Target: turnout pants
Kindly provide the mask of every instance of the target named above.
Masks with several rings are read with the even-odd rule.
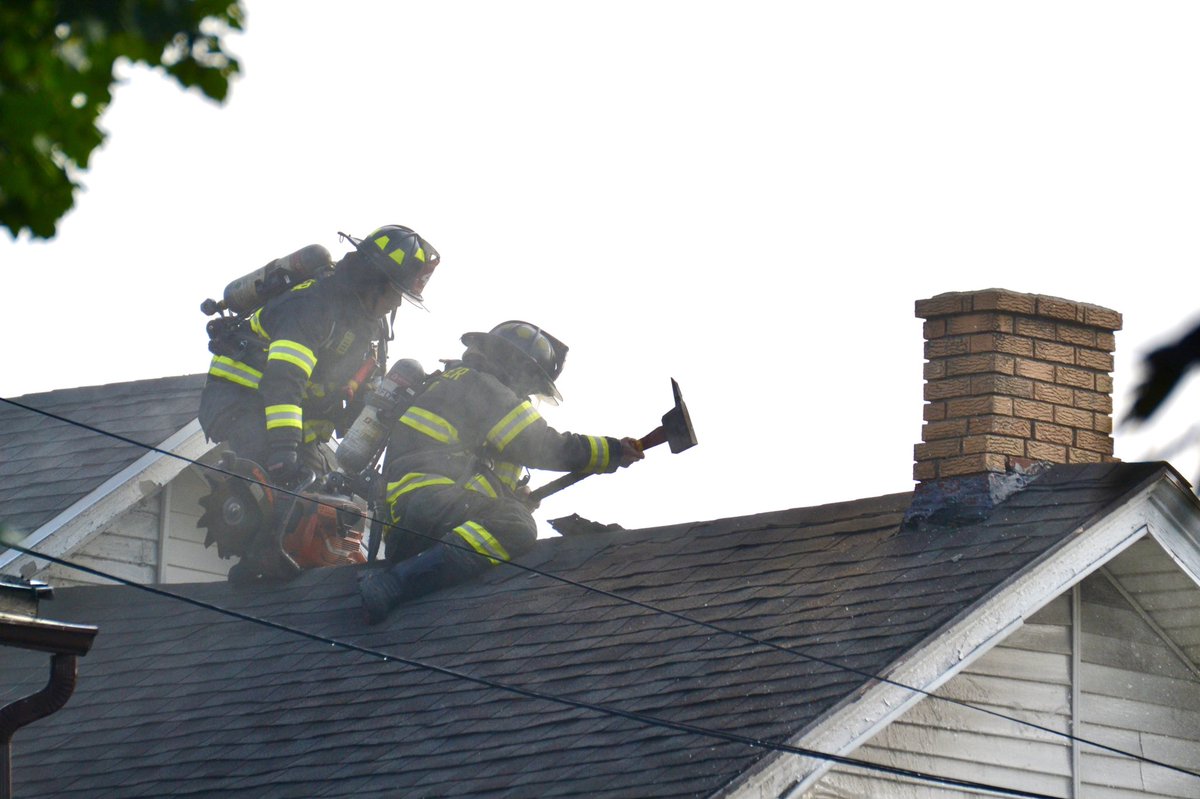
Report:
[[[224,402],[201,403],[200,422],[208,440],[226,445],[240,458],[251,460],[260,466],[265,467],[270,451],[262,403],[256,392],[243,389],[221,387]],[[331,471],[331,466],[316,441],[299,444],[297,451],[300,463],[312,469],[319,477]],[[216,394],[217,390],[206,387],[206,391]]]
[[[391,508],[393,523],[386,536],[386,559],[396,565],[440,544],[439,549],[438,587],[467,579],[495,564],[517,557],[530,549],[536,540],[536,524],[529,510],[518,500],[505,496],[495,498],[455,485],[433,485],[416,489],[398,498]]]

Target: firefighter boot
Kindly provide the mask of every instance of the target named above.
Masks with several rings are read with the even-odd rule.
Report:
[[[361,578],[358,586],[361,600],[368,624],[375,624],[384,620],[396,606],[406,601],[463,581],[484,568],[487,561],[472,554],[465,554],[440,542],[421,554],[398,563],[386,569],[369,572]]]
[[[373,570],[360,577],[358,588],[367,624],[376,624],[383,621],[397,605],[402,602],[402,584],[391,568],[384,570]]]

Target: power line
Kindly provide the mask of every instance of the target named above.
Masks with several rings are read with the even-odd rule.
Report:
[[[164,598],[185,603],[209,611],[346,651],[352,652],[469,682],[495,690],[624,719],[645,725],[787,754],[797,755],[938,785],[984,791],[1027,799],[1061,799],[1050,795],[949,777],[867,761],[847,756],[829,754],[806,748],[703,727],[596,703],[583,701],[525,688],[391,653],[310,632],[301,628],[266,619],[115,575],[61,558],[36,552],[19,545],[9,545],[17,551]]]
[[[944,696],[826,658],[814,655],[709,622],[693,618],[684,614],[504,558],[497,558],[503,563],[521,570],[691,624],[779,652],[820,664],[943,702],[984,714],[1070,741],[1090,746],[1114,754],[1190,776],[1200,778],[1199,772],[1023,719],[961,700]],[[288,489],[262,482],[253,478],[211,465],[74,420],[6,398],[0,398],[2,402],[105,436],[206,469],[323,505],[328,504]],[[475,554],[469,547],[378,520],[384,526]],[[378,521],[368,514],[358,513],[358,517],[369,522]],[[33,552],[34,557],[48,557]]]

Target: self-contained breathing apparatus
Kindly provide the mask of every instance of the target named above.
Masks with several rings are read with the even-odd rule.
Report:
[[[420,363],[413,359],[401,359],[394,364],[369,394],[362,410],[341,441],[336,452],[338,464],[345,473],[353,476],[352,481],[360,495],[367,498],[371,513],[371,524],[368,536],[368,560],[375,561],[383,536],[383,519],[387,514],[386,500],[382,475],[376,467],[391,434],[391,427],[430,380]]]
[[[264,266],[234,280],[225,287],[221,300],[205,299],[199,309],[207,316],[218,315],[207,323],[208,347],[213,354],[227,356],[243,362],[248,356],[253,360],[253,346],[259,343],[258,337],[248,328],[247,316],[271,299],[307,280],[329,276],[333,270],[332,256],[324,246],[314,244],[272,261]]]
[[[217,471],[205,475],[212,491],[200,500],[204,511],[196,526],[207,529],[205,547],[216,545],[219,557],[240,559],[229,570],[229,579],[236,584],[291,579],[304,569],[364,562],[365,507],[374,492],[373,468],[386,441],[386,430],[380,440],[375,430],[360,429],[352,437],[363,466],[322,475],[310,470],[300,485],[292,487],[273,486],[259,463],[226,452]],[[306,281],[331,276],[335,270],[328,249],[312,244],[228,283],[220,301],[205,299],[200,310],[207,315],[220,314],[207,323],[210,351],[260,369],[266,364],[263,340],[251,328],[249,316],[270,300]],[[377,421],[377,413],[387,405],[386,400],[363,401],[363,395],[392,397],[400,388],[399,380],[376,377],[386,359],[386,340],[381,340],[375,354],[367,359],[348,382],[345,393],[348,414]],[[416,379],[411,360],[396,365]],[[339,427],[350,438],[358,422]],[[424,376],[417,363],[415,371]]]
[[[240,316],[248,314],[260,307],[269,299],[306,280],[323,276],[333,271],[332,256],[324,246],[313,244],[274,261],[229,283],[224,290],[221,301],[206,299],[201,305],[201,311],[208,316],[227,311]]]

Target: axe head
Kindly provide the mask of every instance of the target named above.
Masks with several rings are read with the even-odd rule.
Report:
[[[677,381],[673,377],[671,381],[675,404],[673,408],[662,417],[662,425],[669,446],[672,453],[679,453],[697,444],[693,427]]]

